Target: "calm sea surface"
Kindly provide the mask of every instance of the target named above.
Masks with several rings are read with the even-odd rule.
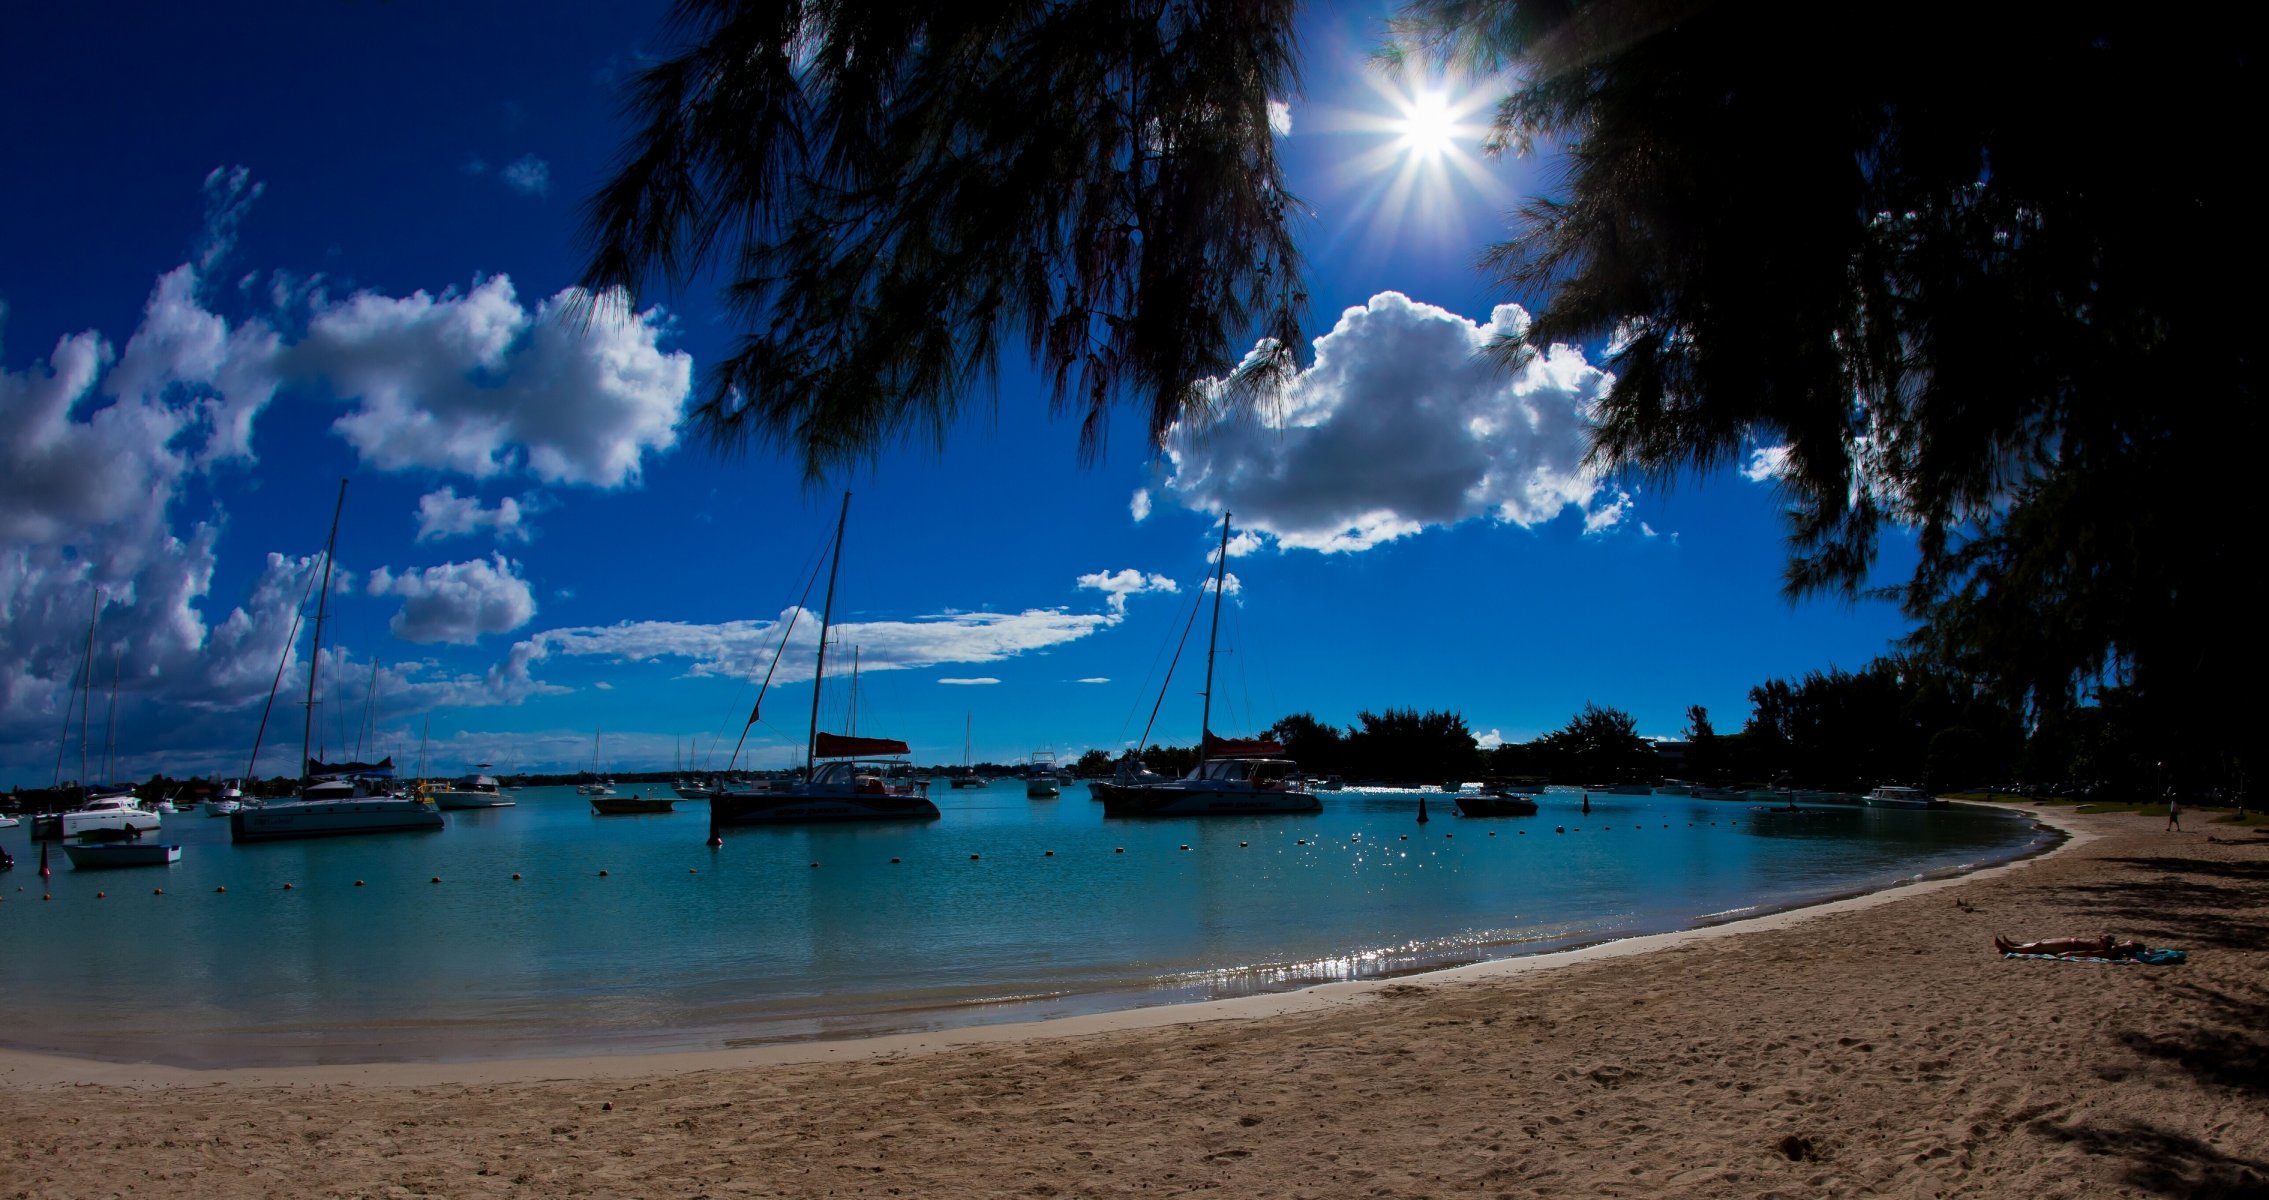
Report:
[[[1710,922],[2006,859],[2043,845],[2048,836],[2023,819],[1976,807],[1924,812],[1816,805],[1799,812],[1679,797],[1591,796],[1554,788],[1536,818],[1459,819],[1449,796],[1430,796],[1431,823],[1416,824],[1418,792],[1329,792],[1321,816],[1105,821],[1083,786],[1054,801],[1027,800],[1018,781],[958,792],[938,783],[943,819],[922,825],[729,830],[722,850],[706,848],[706,804],[682,800],[675,815],[596,818],[571,788],[525,789],[512,809],[449,813],[445,832],[232,847],[225,822],[194,813],[168,817],[163,839],[185,847],[171,867],[77,872],[57,850],[44,903],[28,824],[2,833],[18,867],[0,876],[0,1044],[105,1057],[202,1065],[468,1058],[697,1048],[1010,1020],[1221,996],[1422,969]]]

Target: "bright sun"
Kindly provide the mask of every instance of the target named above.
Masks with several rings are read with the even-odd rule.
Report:
[[[1453,109],[1445,92],[1439,91],[1422,91],[1401,102],[1402,112],[1395,123],[1400,149],[1409,156],[1420,159],[1437,159],[1453,150],[1461,123],[1460,114]]]
[[[1373,70],[1360,76],[1374,95],[1374,102],[1357,109],[1325,110],[1314,127],[1361,137],[1365,144],[1339,159],[1333,174],[1352,194],[1342,211],[1349,226],[1363,225],[1384,245],[1399,232],[1424,231],[1453,239],[1464,236],[1469,220],[1479,214],[1501,212],[1508,192],[1483,155],[1497,93],[1491,86],[1456,76],[1426,76],[1417,71]]]

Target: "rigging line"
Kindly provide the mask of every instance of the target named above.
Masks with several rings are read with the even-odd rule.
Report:
[[[826,560],[824,553],[815,559],[812,574],[802,595],[783,632],[748,719],[744,725],[726,769],[728,773],[736,767],[739,754],[745,742],[749,728],[759,720],[762,700],[776,672],[795,625],[806,608],[810,591],[816,584],[819,566]],[[816,691],[820,681],[815,675],[814,685]]]
[[[79,699],[80,671],[86,669],[87,664],[83,663],[72,674],[67,695],[67,701],[57,742],[58,747],[53,786],[56,790],[61,790],[60,772],[69,742],[69,727]]]
[[[728,709],[728,724],[719,728],[712,740],[712,752],[725,738],[729,730],[730,714],[736,712],[750,682],[749,676],[741,676],[731,705]],[[821,542],[814,552],[811,560],[813,565],[812,578],[815,583],[819,564],[824,561],[831,538]],[[777,669],[780,655],[786,644],[786,635],[784,631],[780,648],[775,654],[771,669]],[[799,615],[813,585],[807,582],[807,587],[797,607]],[[751,721],[755,721],[755,711],[760,710],[762,694],[760,689],[757,703],[752,712]],[[744,723],[740,741],[745,742],[747,727]],[[765,681],[768,686],[772,676],[772,670],[768,670]],[[708,769],[706,757],[700,767],[705,773]],[[726,772],[734,768],[729,761]],[[736,743],[735,760],[740,747]],[[791,629],[795,619],[792,615],[790,622]]]
[[[1160,662],[1166,658],[1168,642],[1162,638],[1154,652],[1153,659],[1137,689],[1131,694],[1133,698],[1120,726],[1116,732],[1116,739],[1123,742],[1126,728],[1131,726],[1132,718],[1139,709],[1140,696],[1149,692],[1151,683],[1157,672]],[[1201,588],[1193,606],[1203,600],[1203,589]]]
[[[312,592],[315,577],[312,558],[309,563],[308,579],[300,604],[295,608],[293,622],[285,643],[284,651],[280,656],[277,670],[254,743],[244,780],[245,786],[250,786],[256,777],[255,771],[257,758],[282,675],[296,641],[296,634],[300,624],[307,598]]]
[[[1172,676],[1206,595],[1205,589],[1201,587],[1197,592],[1189,617],[1167,668],[1165,678],[1161,681],[1158,695],[1143,733],[1136,746],[1136,753],[1138,757],[1149,744],[1150,734],[1164,699],[1171,685]]]

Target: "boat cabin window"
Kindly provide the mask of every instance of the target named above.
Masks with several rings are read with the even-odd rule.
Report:
[[[1297,773],[1297,766],[1288,760],[1239,758],[1208,760],[1202,778],[1220,781],[1250,782],[1258,787],[1280,782]]]

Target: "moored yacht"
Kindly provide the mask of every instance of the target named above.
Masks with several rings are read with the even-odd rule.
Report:
[[[1122,760],[1112,781],[1091,781],[1090,794],[1103,803],[1104,817],[1186,816],[1317,813],[1323,804],[1307,786],[1297,763],[1283,756],[1283,747],[1269,741],[1218,739],[1210,732],[1210,714],[1221,600],[1229,554],[1230,521],[1225,513],[1221,548],[1216,558],[1217,575],[1213,583],[1213,623],[1208,645],[1199,759],[1187,776],[1170,780],[1149,769],[1131,752]],[[1136,745],[1148,744],[1147,727]],[[1172,665],[1160,693],[1171,683]]]
[[[1061,784],[1053,751],[1033,751],[1025,783],[1026,797],[1033,799],[1049,799],[1061,797]]]
[[[120,836],[129,838],[158,831],[162,823],[162,815],[139,805],[130,789],[114,785],[109,787],[96,785],[80,807],[61,814],[59,832],[64,839],[88,837]]]
[[[817,730],[837,571],[840,564],[850,496],[846,492],[835,533],[828,586],[823,605],[808,736],[805,772],[801,779],[741,787],[721,785],[709,796],[712,842],[721,826],[936,819],[940,809],[927,796],[928,778],[916,778],[904,757],[910,753],[907,743],[894,739],[838,735]],[[781,637],[783,646],[792,623]]]
[[[516,806],[516,801],[511,797],[503,794],[497,781],[491,777],[477,773],[460,777],[444,787],[428,788],[427,793],[439,810],[464,810]]]
[[[1911,787],[1885,785],[1875,788],[1865,796],[1865,803],[1872,807],[1919,809],[1946,808],[1950,806],[1949,802],[1925,790]]]
[[[437,808],[421,798],[388,795],[360,777],[310,781],[293,797],[245,806],[231,816],[231,840],[239,843],[347,835],[441,830],[444,822]]]
[[[381,788],[393,779],[391,757],[378,764],[352,763],[343,766],[363,772],[347,776],[310,757],[323,633],[339,518],[347,486],[343,478],[323,556],[324,570],[311,642],[308,690],[303,731],[301,788],[296,796],[241,808],[230,815],[232,842],[252,842],[387,832],[439,830],[444,825],[438,810],[422,799],[384,794]],[[283,653],[288,656],[294,648],[288,638]],[[252,760],[256,767],[259,746],[256,739]],[[248,767],[246,778],[254,778],[254,768]]]
[[[1297,763],[1281,756],[1282,748],[1272,743],[1232,741],[1208,737],[1206,754],[1185,778],[1166,778],[1144,768],[1138,759],[1123,760],[1119,774],[1111,781],[1091,781],[1090,792],[1103,803],[1104,817],[1182,816],[1313,813],[1322,811],[1321,800],[1304,788]]]
[[[239,810],[242,805],[243,793],[236,780],[223,780],[216,788],[212,796],[202,801],[202,809],[207,817],[225,817]]]

